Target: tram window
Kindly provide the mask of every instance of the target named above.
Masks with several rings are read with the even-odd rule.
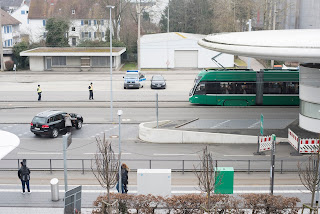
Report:
[[[205,83],[200,83],[197,87],[195,93],[196,94],[205,94]]]
[[[264,83],[264,94],[281,94],[285,93],[285,83],[283,82],[267,82],[269,83]]]
[[[255,94],[256,92],[256,87],[255,83],[237,82],[221,82],[220,85],[220,89],[219,93],[226,94]]]
[[[287,82],[286,85],[287,85],[286,89],[288,90],[286,90],[287,94],[299,94],[299,83],[297,82]]]
[[[219,83],[211,82],[210,82],[206,84],[206,94],[221,94],[221,88]]]

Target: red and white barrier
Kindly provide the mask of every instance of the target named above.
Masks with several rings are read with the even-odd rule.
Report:
[[[319,139],[300,139],[299,153],[317,153],[319,150]]]
[[[271,135],[269,136],[259,136],[259,152],[268,151],[272,149],[272,139]]]
[[[307,139],[309,138],[302,139],[297,136],[291,129],[288,129],[288,140],[289,142],[293,147],[296,150],[300,153],[305,154],[317,153],[319,150],[319,139]]]
[[[288,140],[289,142],[292,146],[293,147],[298,151],[299,149],[299,137],[290,129],[288,129]]]

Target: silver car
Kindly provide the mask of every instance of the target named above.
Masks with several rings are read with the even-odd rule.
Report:
[[[151,84],[151,89],[165,89],[166,87],[166,82],[163,76],[161,75],[154,75],[153,77],[152,75]]]

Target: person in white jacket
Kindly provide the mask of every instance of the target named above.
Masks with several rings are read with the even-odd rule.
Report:
[[[65,119],[65,126],[67,130],[67,132],[71,133],[69,132],[71,132],[72,124],[72,120],[76,120],[76,118],[72,118],[68,113],[65,115],[64,121]]]

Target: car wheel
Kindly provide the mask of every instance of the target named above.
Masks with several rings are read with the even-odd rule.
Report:
[[[59,134],[59,130],[56,128],[55,127],[52,131],[51,136],[53,138],[57,138]]]
[[[126,89],[126,87],[123,88]]]
[[[81,129],[82,127],[82,121],[78,121],[76,128],[77,129]]]

